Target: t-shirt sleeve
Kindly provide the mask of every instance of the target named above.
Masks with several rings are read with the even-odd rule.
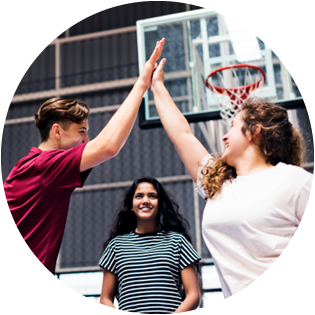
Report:
[[[37,167],[40,173],[43,185],[52,193],[56,195],[61,196],[65,190],[69,189],[73,189],[77,187],[82,187],[91,169],[81,173],[80,170],[80,166],[82,154],[85,147],[86,143],[84,143],[74,148],[66,150],[52,150],[44,151],[41,155],[37,162]]]
[[[184,269],[186,267],[192,263],[194,262],[197,263],[201,258],[193,247],[191,243],[183,236],[181,236],[180,254],[179,261],[180,270]]]
[[[299,193],[296,204],[296,211],[295,215],[300,222],[302,218],[307,206],[310,194],[311,187],[312,185],[313,177],[310,173],[308,177],[308,178],[304,185],[302,187]]]
[[[200,165],[198,169],[197,178],[197,179],[194,190],[204,199],[205,198],[207,194],[205,190],[201,186],[203,177],[202,172],[203,168],[210,163],[213,159],[213,157],[209,154],[208,154],[201,160]]]
[[[113,273],[116,273],[116,268],[115,249],[115,239],[113,239],[108,245],[105,249],[103,254],[99,261],[98,265],[104,269],[106,269]]]

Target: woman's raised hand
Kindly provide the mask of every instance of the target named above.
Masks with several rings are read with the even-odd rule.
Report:
[[[154,74],[153,72],[152,84],[151,89],[153,93],[154,91],[154,90],[159,83],[165,84],[164,83],[164,72],[163,70],[166,60],[164,57],[160,62],[158,66],[155,69]]]

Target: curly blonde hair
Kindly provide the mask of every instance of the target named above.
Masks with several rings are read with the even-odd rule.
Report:
[[[243,113],[242,118],[244,122],[242,129],[243,135],[248,130],[253,136],[258,124],[261,128],[258,145],[262,153],[266,158],[266,163],[275,165],[281,162],[301,166],[303,149],[304,145],[298,131],[292,125],[289,121],[286,109],[278,105],[276,105],[264,100],[251,98],[246,101],[241,111]],[[204,167],[202,171],[203,178],[201,186],[206,190],[207,194],[206,199],[210,199],[220,193],[224,182],[229,181],[236,177],[236,172],[234,168],[223,162],[220,156]]]

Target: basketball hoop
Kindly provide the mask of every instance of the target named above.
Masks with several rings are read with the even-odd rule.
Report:
[[[234,116],[241,110],[244,103],[251,95],[253,91],[257,92],[255,96],[259,97],[259,93],[266,80],[266,75],[263,69],[256,66],[245,64],[239,64],[235,65],[232,65],[221,67],[211,72],[208,76],[205,82],[206,87],[212,91],[221,111],[221,116],[225,123],[229,125]],[[217,80],[218,84],[209,83],[211,77],[212,82]],[[234,84],[237,87],[233,87]]]

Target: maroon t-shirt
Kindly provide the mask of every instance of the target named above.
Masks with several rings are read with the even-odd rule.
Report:
[[[82,153],[85,147],[86,143],[68,150],[53,150],[41,151],[40,149],[33,147],[27,156],[18,161],[7,178],[4,184],[4,188],[8,204],[15,222],[22,236],[30,248],[40,261],[54,274],[56,261],[60,248],[64,232],[70,199],[72,193],[76,187],[82,187],[87,177],[91,170],[80,173],[80,164]]]

